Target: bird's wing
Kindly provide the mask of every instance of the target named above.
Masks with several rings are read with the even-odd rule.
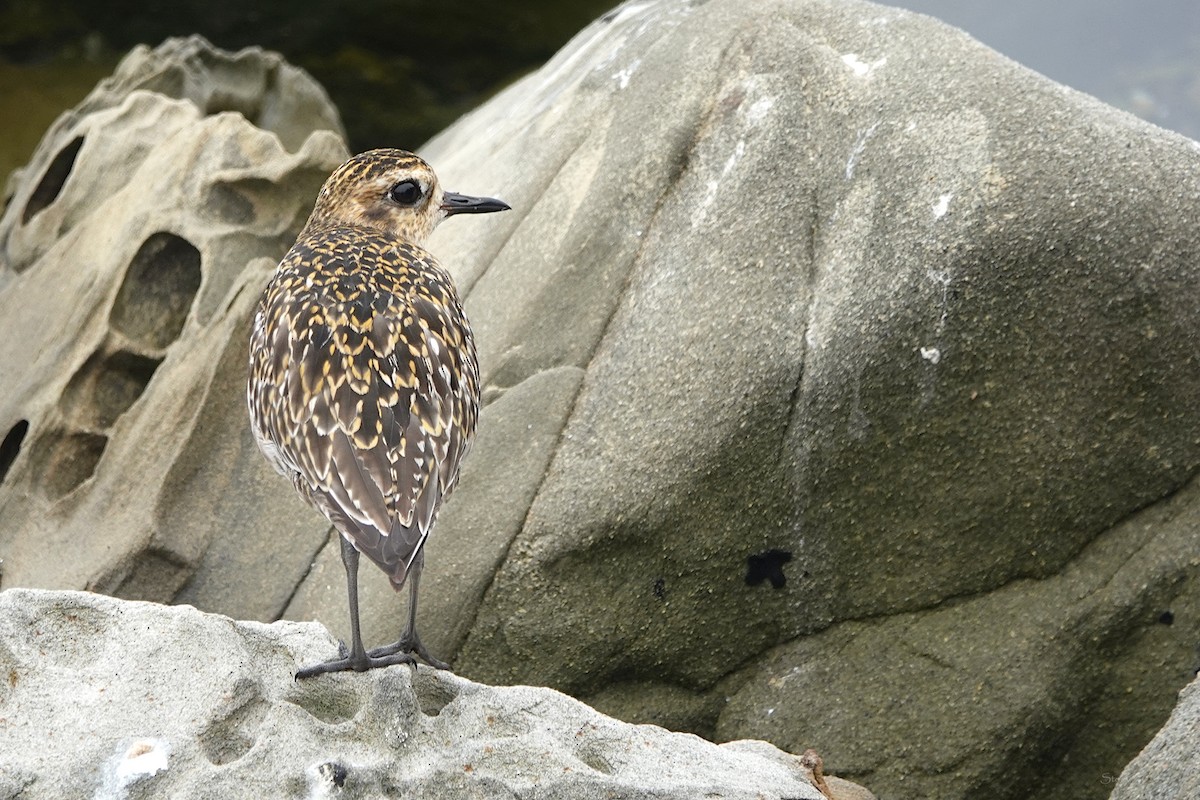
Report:
[[[437,265],[399,275],[388,266],[398,259],[430,259],[422,250],[380,245],[321,253],[302,253],[300,258],[323,259],[318,279],[295,283],[291,292],[277,293],[263,313],[276,316],[265,360],[283,397],[274,406],[276,419],[265,427],[279,432],[275,443],[284,462],[295,467],[297,486],[366,554],[379,564],[399,586],[433,525],[440,503],[456,482],[459,465],[474,428],[478,379],[470,334],[448,281],[425,280],[423,276],[444,274]]]

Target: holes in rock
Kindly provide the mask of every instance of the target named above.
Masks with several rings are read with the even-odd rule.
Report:
[[[353,719],[359,712],[365,703],[354,683],[329,681],[328,685],[322,686],[320,692],[309,691],[307,687],[314,686],[313,682],[303,683],[295,681],[294,694],[286,699],[302,708],[314,717],[327,724],[334,725]]]
[[[215,765],[224,765],[236,761],[246,754],[258,740],[261,726],[266,717],[268,705],[256,692],[223,717],[210,724],[198,737],[201,749],[208,761]]]
[[[616,770],[609,757],[613,753],[605,751],[612,749],[607,743],[590,741],[576,750],[576,756],[591,769],[603,774],[615,774]]]
[[[436,717],[442,712],[444,708],[457,698],[460,690],[448,681],[443,682],[436,679],[423,679],[423,673],[417,671],[413,685],[413,689],[416,695],[419,707],[421,713],[429,717]]]
[[[248,227],[258,219],[260,209],[269,210],[279,206],[280,188],[277,183],[263,178],[253,177],[241,177],[233,180],[218,180],[211,184],[206,194],[206,200],[201,210],[234,225]],[[301,226],[307,221],[308,209],[297,209],[303,215],[297,222]],[[291,237],[284,248],[289,247],[296,237],[297,231],[290,231]]]
[[[71,172],[79,152],[84,142],[84,137],[76,137],[61,150],[52,160],[42,178],[27,202],[22,215],[22,224],[27,224],[38,213],[50,205],[57,199]]]
[[[161,361],[122,350],[114,353],[94,353],[76,373],[67,385],[62,399],[64,410],[77,425],[93,429],[108,429],[142,395]]]
[[[791,560],[792,556],[791,552],[775,549],[771,549],[760,553],[748,556],[745,583],[750,586],[755,586],[765,581],[769,580],[774,589],[782,589],[786,583],[786,577],[783,572],[783,566]]]
[[[25,420],[20,420],[10,429],[0,444],[0,483],[2,483],[20,451],[21,445],[29,429],[29,423]]]
[[[151,349],[164,349],[179,336],[201,282],[201,256],[199,250],[185,239],[169,232],[157,232],[148,237],[132,259],[114,304],[110,317],[111,326],[133,340]]]
[[[46,494],[52,499],[58,499],[66,495],[93,476],[108,441],[104,435],[88,433],[60,433],[47,438],[41,445],[42,451],[37,458],[35,472]]]
[[[233,224],[238,224],[249,226],[255,222],[257,216],[255,206],[251,200],[227,183],[220,182],[210,187],[203,209],[223,220]]]

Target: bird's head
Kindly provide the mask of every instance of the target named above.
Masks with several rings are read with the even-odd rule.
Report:
[[[494,198],[470,196],[444,191],[431,167],[423,160],[410,152],[394,149],[376,149],[357,155],[339,167],[327,180],[321,190],[305,230],[339,226],[362,226],[382,231],[396,238],[422,245],[438,224],[448,216],[460,213],[483,213],[510,209],[507,204]]]

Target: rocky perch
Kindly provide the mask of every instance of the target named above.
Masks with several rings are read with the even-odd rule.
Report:
[[[734,800],[867,800],[872,796],[849,783],[814,773],[809,763],[763,742],[745,741],[716,745],[695,736],[611,719],[556,691],[525,686],[489,687],[428,668],[393,667],[363,674],[345,673],[297,683],[292,677],[297,665],[327,657],[337,645],[319,624],[241,622],[186,607],[119,600],[90,593],[14,589],[0,595],[0,798],[120,800],[126,798],[364,798],[596,800],[692,800],[704,797]]]
[[[725,740],[762,739],[794,754],[817,748],[830,769],[885,796],[945,800],[1096,800],[1163,725],[1196,670],[1200,617],[1200,146],[1043,78],[931,18],[854,0],[641,0],[622,5],[588,27],[549,62],[452,126],[421,149],[447,187],[504,197],[515,209],[488,226],[442,225],[430,248],[454,268],[479,345],[485,398],[475,447],[428,547],[421,610],[424,643],[474,682],[554,687],[616,717]],[[10,180],[0,230],[0,551],[5,586],[82,590],[195,607],[242,620],[318,619],[340,635],[346,627],[343,572],[327,526],[262,459],[249,435],[244,397],[249,319],[256,297],[309,211],[320,182],[346,155],[336,114],[312,79],[262,51],[223,53],[194,38],[133,52],[111,80],[53,126],[28,166]],[[403,602],[382,577],[363,571],[363,630],[369,642],[394,640]]]

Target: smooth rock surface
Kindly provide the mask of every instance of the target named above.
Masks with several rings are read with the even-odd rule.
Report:
[[[926,608],[946,599],[1056,573],[1103,530],[1186,483],[1200,456],[1189,391],[1200,384],[1189,335],[1196,331],[1197,237],[1189,221],[1200,196],[1184,178],[1200,161],[1195,145],[1058,87],[926,18],[859,3],[631,4],[585,32],[550,64],[430,143],[429,156],[483,162],[485,182],[500,171],[520,214],[501,221],[515,229],[487,270],[466,280],[492,387],[498,392],[551,363],[575,363],[588,370],[559,448],[463,656],[561,682],[603,683],[605,673],[643,671],[701,686],[727,672],[731,657],[847,619]],[[746,586],[749,556],[774,549],[791,553],[785,587]],[[601,586],[613,588],[599,637],[621,645],[622,659],[590,642],[591,599]]]
[[[930,19],[861,2],[629,2],[583,32],[549,64],[441,134],[424,151],[453,182],[484,178],[517,208],[500,252],[465,275],[489,387],[499,394],[564,363],[585,371],[554,457],[455,663],[478,680],[549,683],[623,718],[662,722],[720,738],[765,737],[793,750],[813,743],[832,766],[887,796],[918,798],[1095,798],[1160,725],[1195,667],[1200,618],[1197,465],[1200,461],[1200,233],[1200,146],[1052,83]],[[464,492],[446,522],[475,502]]]
[[[577,800],[720,797],[732,800],[822,799],[799,759],[765,743],[747,741],[716,745],[694,736],[611,719],[554,690],[529,687],[489,687],[425,667],[394,667],[362,674],[344,673],[298,683],[291,678],[298,665],[325,657],[336,644],[319,624],[239,622],[186,607],[117,600],[97,594],[17,589],[0,593],[0,703],[0,797],[26,800],[86,798],[367,798],[388,797]]]
[[[1111,800],[1183,800],[1200,797],[1200,679],[1193,681],[1181,692],[1179,702],[1167,723],[1154,738],[1120,775],[1111,794]]]
[[[1040,581],[1021,581],[929,611],[845,623],[776,648],[768,657],[725,683],[737,689],[721,711],[716,740],[754,736],[793,750],[818,740],[823,753],[838,754],[838,770],[858,776],[889,774],[917,786],[922,797],[960,796],[963,785],[972,789],[961,796],[1005,796],[993,777],[1011,763],[1010,747],[1035,748],[1053,766],[1025,789],[1025,797],[1104,796],[1124,761],[1113,753],[1112,738],[1150,739],[1156,715],[1165,717],[1175,699],[1161,687],[1188,680],[1198,666],[1192,619],[1200,608],[1200,583],[1196,579],[1196,553],[1200,553],[1200,486],[1193,485],[1103,534],[1057,575]],[[1083,719],[1095,731],[1064,731],[1063,719]],[[1078,776],[1074,785],[1059,773]]]

